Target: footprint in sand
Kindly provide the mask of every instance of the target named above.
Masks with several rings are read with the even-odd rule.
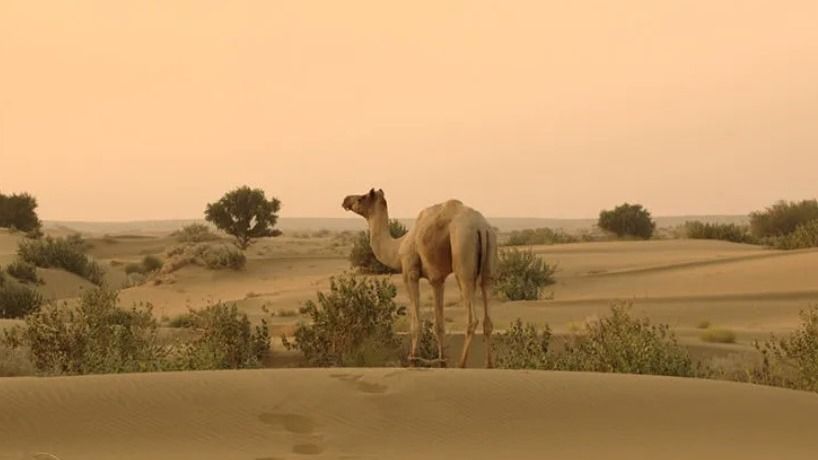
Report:
[[[338,379],[342,381],[350,383],[354,385],[359,392],[378,394],[385,393],[388,389],[387,385],[362,381],[363,375],[357,374],[331,374],[330,377]]]

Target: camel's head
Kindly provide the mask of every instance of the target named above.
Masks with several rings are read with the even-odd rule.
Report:
[[[350,195],[344,198],[342,205],[343,208],[348,211],[352,211],[368,219],[379,206],[385,206],[386,202],[384,194],[382,190],[376,190],[373,188],[368,193],[361,195]]]

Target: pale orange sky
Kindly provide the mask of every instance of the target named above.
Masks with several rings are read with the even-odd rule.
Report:
[[[0,5],[0,191],[28,191],[39,197],[41,218],[72,220],[128,220],[201,217],[205,204],[241,183],[260,187],[283,201],[282,216],[347,216],[339,205],[344,195],[379,187],[386,191],[394,216],[414,216],[421,207],[455,196],[490,216],[585,217],[624,201],[643,203],[657,215],[749,212],[778,199],[815,198],[818,188],[818,1],[547,1],[446,2],[258,1],[52,2],[1,0]]]

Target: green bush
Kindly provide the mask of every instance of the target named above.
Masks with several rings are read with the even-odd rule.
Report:
[[[736,335],[733,331],[725,329],[707,329],[701,333],[700,337],[702,341],[706,342],[715,343],[736,343]]]
[[[795,231],[798,226],[809,222],[818,219],[818,200],[813,199],[797,202],[779,201],[761,211],[754,212],[750,214],[750,226],[752,234],[757,238],[779,237],[787,235]]]
[[[779,249],[801,249],[818,247],[818,218],[798,225],[793,232],[783,236],[772,238],[772,242],[775,247]]]
[[[219,236],[211,232],[210,227],[204,224],[198,223],[193,223],[183,227],[172,234],[180,243],[198,243],[211,241],[219,239]]]
[[[125,265],[124,269],[125,273],[129,275],[134,273],[143,274],[146,272],[144,266],[140,263],[129,263]]]
[[[584,332],[571,338],[566,345],[564,350],[556,360],[555,368],[562,370],[680,376],[690,377],[698,375],[698,369],[694,365],[686,350],[677,343],[674,335],[665,324],[652,325],[648,319],[637,319],[630,316],[627,304],[618,304],[611,307],[611,315],[586,324]]]
[[[370,231],[361,231],[354,240],[352,249],[349,257],[352,267],[358,269],[359,273],[370,274],[382,274],[399,273],[399,270],[395,270],[385,265],[378,261],[373,252],[370,243]],[[399,238],[407,233],[407,228],[397,220],[389,220],[389,229],[390,235],[394,238]]]
[[[398,307],[395,302],[396,288],[386,279],[375,279],[352,274],[345,274],[331,279],[329,293],[317,293],[317,302],[308,301],[300,311],[310,317],[310,323],[300,323],[295,331],[293,342],[282,336],[283,345],[288,349],[302,351],[307,365],[320,367],[343,366],[369,366],[399,363],[400,342],[394,330],[393,324],[398,314]]]
[[[244,251],[256,238],[279,236],[281,232],[273,228],[277,221],[277,213],[280,208],[280,201],[274,197],[267,201],[264,191],[260,189],[252,189],[247,186],[242,186],[227,193],[218,201],[207,205],[205,213],[206,220],[214,224],[217,228],[234,237],[236,245]]]
[[[752,371],[752,380],[759,383],[803,390],[818,392],[818,306],[813,306],[801,312],[801,325],[796,331],[782,338],[771,337],[768,341],[762,343],[756,342],[755,346],[762,355],[762,363]]]
[[[35,284],[39,284],[42,282],[37,273],[36,268],[33,264],[17,259],[6,267],[6,273],[20,281]]]
[[[243,269],[246,263],[246,257],[242,251],[232,247],[224,245],[207,245],[209,246],[202,246],[206,249],[198,253],[205,267],[212,270],[228,269],[239,270]]]
[[[517,369],[552,369],[554,365],[553,358],[549,353],[549,345],[551,338],[551,330],[547,326],[540,332],[532,323],[524,324],[518,318],[507,331],[502,332],[496,336],[496,363],[498,368]]]
[[[5,334],[5,343],[13,347],[28,346],[35,367],[41,374],[84,374],[130,372],[157,370],[162,368],[162,350],[157,341],[157,324],[153,317],[151,304],[135,306],[130,309],[120,309],[116,292],[100,288],[84,291],[77,306],[50,304],[27,316],[23,327],[16,327]]]
[[[180,314],[173,317],[168,320],[168,326],[175,328],[191,328],[194,326],[195,322],[194,314],[190,312]]]
[[[650,239],[654,232],[656,227],[656,223],[652,220],[650,212],[638,204],[633,205],[625,203],[611,210],[604,210],[600,212],[598,223],[598,227],[614,234],[618,237],[631,237],[645,239]]]
[[[494,286],[496,292],[509,300],[534,300],[539,298],[543,288],[555,282],[553,276],[556,271],[556,267],[547,264],[530,250],[522,251],[514,249],[499,252],[497,271]]]
[[[104,273],[103,268],[84,253],[87,247],[85,242],[78,234],[64,238],[56,238],[48,237],[37,240],[25,240],[19,244],[17,254],[22,261],[44,268],[60,268],[80,276],[97,285],[102,285]]]
[[[758,242],[750,233],[748,227],[734,224],[705,223],[698,221],[689,221],[685,223],[685,231],[687,238],[696,239],[708,239],[721,240],[739,243],[745,243],[754,244]]]
[[[579,239],[560,230],[555,230],[545,227],[544,228],[517,230],[519,231],[512,231],[506,243],[509,246],[536,245],[547,245],[571,243],[579,241]]]
[[[252,326],[246,314],[239,312],[237,306],[218,303],[199,311],[193,309],[184,321],[190,323],[184,327],[191,327],[199,333],[196,338],[175,348],[172,360],[174,369],[234,369],[259,367],[270,354],[270,338],[266,321],[259,325]]]
[[[4,277],[0,275],[0,318],[21,318],[37,310],[43,304],[44,300],[42,296],[34,289]]]
[[[146,255],[142,260],[141,264],[145,269],[147,273],[153,272],[158,270],[162,268],[163,263],[161,259],[155,256],[151,255]]]
[[[28,233],[33,236],[39,236],[41,233],[41,223],[36,213],[37,203],[34,197],[26,193],[8,195],[0,194],[0,228],[9,228]]]

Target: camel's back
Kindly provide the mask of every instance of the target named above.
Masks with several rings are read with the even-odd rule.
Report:
[[[453,223],[473,225],[478,228],[490,227],[487,221],[481,213],[463,204],[461,201],[452,199],[429,207],[421,211],[416,219],[415,226],[419,228],[432,227],[440,228],[447,227]]]

